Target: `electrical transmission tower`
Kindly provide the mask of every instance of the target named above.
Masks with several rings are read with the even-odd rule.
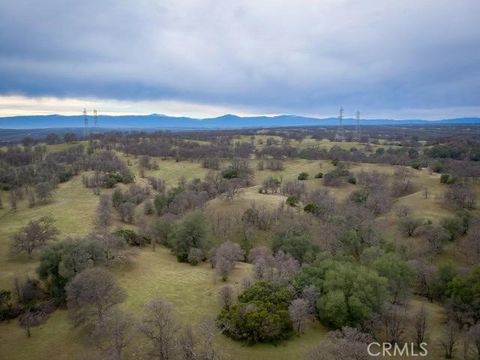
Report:
[[[84,125],[84,136],[87,137],[88,135],[88,120],[87,111],[85,107],[83,111]]]
[[[336,136],[338,140],[343,141],[345,138],[345,136],[343,124],[343,114],[344,110],[342,106],[339,111],[339,126],[337,134],[337,136]]]
[[[360,113],[357,109],[356,116],[356,135],[357,141],[360,141],[361,137],[360,122]]]
[[[97,114],[97,110],[95,109],[93,110],[94,118],[94,124],[95,132],[97,132],[98,120]]]

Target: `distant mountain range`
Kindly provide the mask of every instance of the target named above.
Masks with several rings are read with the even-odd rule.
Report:
[[[339,124],[337,118],[318,118],[290,115],[241,117],[229,114],[223,116],[212,118],[197,119],[186,117],[175,117],[155,114],[147,115],[108,116],[104,115],[98,116],[98,129],[117,129],[121,130],[132,129],[169,129],[173,130],[202,129],[225,129],[248,128],[264,128],[298,126],[335,126]],[[50,129],[83,128],[84,121],[83,116],[39,115],[33,116],[0,117],[0,129]],[[475,117],[438,120],[428,120],[414,119],[404,120],[376,119],[360,120],[361,125],[436,125],[480,125],[480,118]],[[343,124],[347,126],[357,124],[355,119],[348,118],[343,120]],[[90,128],[93,126],[93,118],[89,117]]]

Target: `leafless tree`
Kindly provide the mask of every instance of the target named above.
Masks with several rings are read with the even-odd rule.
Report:
[[[220,288],[218,296],[219,298],[219,302],[224,309],[229,310],[229,309],[233,304],[235,300],[235,291],[232,285],[225,285]]]
[[[312,349],[306,354],[306,360],[365,360],[374,359],[368,354],[367,347],[373,340],[370,335],[359,332],[357,329],[345,327],[340,330],[330,332],[328,338]]]
[[[475,193],[469,185],[465,183],[452,184],[445,193],[445,202],[447,206],[453,207],[459,209],[465,208],[466,209],[470,209],[474,208],[475,204],[476,197]]]
[[[135,204],[131,202],[127,201],[119,206],[118,209],[121,221],[128,223],[132,223],[134,218],[135,206]]]
[[[316,312],[316,304],[318,297],[319,299],[320,292],[318,288],[314,286],[308,286],[302,291],[302,295],[301,296],[307,303],[308,307],[308,311],[310,315],[314,315]]]
[[[221,277],[223,281],[227,280],[229,275],[233,269],[236,261],[241,261],[244,257],[244,253],[239,244],[227,241],[218,247],[215,253],[215,267],[217,274]]]
[[[18,254],[23,252],[27,253],[31,257],[35,250],[44,246],[50,241],[56,238],[59,233],[58,229],[54,226],[54,222],[53,218],[44,216],[37,220],[31,221],[11,237],[12,243],[11,249],[14,254]]]
[[[402,340],[405,332],[405,328],[407,320],[406,313],[406,309],[404,306],[388,304],[384,310],[381,317],[382,320],[385,339],[388,342],[392,344],[400,343]]]
[[[179,338],[179,356],[181,360],[199,360],[196,348],[197,344],[196,338],[194,334],[193,328],[188,324],[183,330]]]
[[[198,332],[200,336],[200,341],[198,342],[202,344],[198,352],[199,359],[206,360],[223,360],[224,356],[219,348],[215,343],[215,339],[221,332],[216,325],[215,321],[212,319],[204,319],[198,326]]]
[[[469,343],[473,345],[476,359],[480,359],[480,323],[477,323],[470,328],[467,334],[467,336]]]
[[[421,307],[415,315],[413,323],[414,331],[414,339],[415,345],[419,348],[421,343],[425,342],[426,337],[427,321],[427,312],[425,308],[426,307],[422,305]]]
[[[292,301],[288,308],[290,318],[292,322],[294,330],[296,333],[300,334],[304,333],[310,319],[309,305],[307,301],[301,298],[297,298]]]
[[[12,210],[15,211],[17,210],[17,201],[18,197],[16,189],[12,189],[11,191],[10,189],[9,195],[10,205]]]
[[[27,191],[27,197],[29,205],[30,209],[31,208],[35,207],[36,203],[36,200],[34,191],[31,190],[33,189],[28,188]]]
[[[430,192],[428,188],[428,186],[427,188],[426,186],[422,188],[422,192],[424,199],[428,199],[429,194],[430,196]]]
[[[95,347],[99,350],[103,359],[116,360],[122,360],[124,357],[125,349],[130,343],[132,339],[133,325],[134,321],[133,317],[129,314],[116,308],[112,308],[104,315],[104,321],[96,324],[95,327],[90,335],[90,340]]]
[[[415,291],[420,295],[425,296],[431,303],[433,300],[433,283],[436,270],[435,266],[432,265],[424,260],[418,259],[419,260],[414,260],[409,263],[415,274],[416,278]]]
[[[151,357],[160,360],[170,360],[176,358],[177,343],[176,339],[179,329],[173,317],[172,305],[161,298],[157,297],[149,301],[146,305],[146,313],[139,326],[140,331],[148,338],[151,344],[151,349],[150,353]]]
[[[54,192],[55,188],[53,184],[49,182],[40,182],[42,183],[38,183],[35,187],[35,192],[38,199],[40,203],[46,203],[52,199]]]
[[[470,259],[476,263],[480,262],[480,219],[474,219],[472,223],[465,238],[465,248],[468,249],[468,252]]]
[[[106,230],[111,222],[111,214],[112,210],[111,205],[111,200],[109,195],[105,194],[100,196],[99,203],[97,207],[96,214],[95,223],[98,228],[102,230]]]
[[[410,168],[403,166],[396,168],[394,172],[394,180],[392,184],[392,192],[393,196],[398,197],[407,195],[413,191],[412,176],[412,171]]]
[[[459,339],[460,329],[457,323],[453,320],[449,320],[444,329],[443,337],[440,340],[440,345],[444,350],[446,359],[452,359],[456,350],[456,346]]]
[[[67,306],[69,310],[69,316],[75,326],[82,325],[90,325],[93,323],[103,324],[106,312],[115,305],[122,302],[126,296],[125,291],[119,286],[111,273],[101,268],[91,268],[83,271],[74,277],[74,279],[66,286],[67,300]]]
[[[25,329],[27,336],[27,337],[31,337],[31,328],[37,326],[41,325],[43,323],[47,320],[48,316],[47,314],[41,311],[28,309],[27,311],[20,315],[18,319],[19,323],[20,326]]]

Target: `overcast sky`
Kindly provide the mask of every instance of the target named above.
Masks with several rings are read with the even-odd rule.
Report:
[[[480,115],[480,0],[289,0],[214,1],[209,0],[0,0],[0,115],[60,113],[79,114],[84,107],[98,109],[100,113],[158,113],[204,117],[232,113],[243,115],[289,113],[320,116],[335,116],[340,106],[344,106],[346,115],[353,115],[357,109],[367,118],[439,118]]]

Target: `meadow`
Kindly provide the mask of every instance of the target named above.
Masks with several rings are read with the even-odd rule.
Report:
[[[205,263],[195,267],[177,261],[168,248],[158,247],[154,253],[150,247],[138,249],[130,265],[116,266],[113,271],[120,285],[128,291],[128,297],[121,307],[140,315],[145,302],[154,295],[160,295],[174,305],[175,315],[181,323],[198,323],[204,319],[215,318],[221,308],[217,300],[218,289],[225,283],[219,281],[210,265]],[[29,221],[46,215],[54,217],[56,225],[60,231],[59,239],[89,234],[93,226],[93,215],[98,204],[98,196],[82,185],[80,175],[59,185],[52,202],[45,205],[29,208],[26,199],[20,202],[15,212],[6,206],[0,210],[0,288],[10,288],[14,278],[35,277],[38,255],[31,259],[25,256],[11,256],[10,251],[10,236]],[[68,323],[66,310],[60,308],[45,323],[33,329],[31,338],[27,338],[24,331],[13,321],[0,323],[0,358],[12,360],[43,359],[72,359],[75,355],[87,351],[88,344],[84,343],[81,334]],[[254,185],[244,189],[232,202],[221,198],[210,200],[206,206],[207,211],[228,212],[247,208],[253,203],[274,209],[286,201],[286,197],[279,194],[262,194],[258,191],[264,179],[271,176],[287,181],[296,179],[300,172],[309,172],[310,178],[304,182],[309,191],[325,187],[322,179],[315,179],[314,175],[320,171],[326,173],[334,168],[331,162],[296,159],[285,160],[282,171],[257,170],[257,160],[251,159],[249,164],[254,170]],[[453,213],[442,204],[444,189],[439,181],[439,175],[425,169],[413,171],[414,192],[398,199],[391,210],[377,219],[387,239],[400,245],[410,242],[397,229],[396,209],[404,205],[410,207],[416,215],[437,222],[442,218]],[[324,339],[328,329],[316,322],[306,333],[276,345],[261,344],[248,346],[221,336],[216,339],[230,359],[246,360],[250,359],[283,360],[300,358],[307,350]],[[146,175],[163,178],[169,187],[175,186],[182,179],[204,178],[208,172],[199,162],[157,158],[151,158],[158,163],[158,169],[146,171]],[[441,353],[438,341],[444,316],[443,307],[415,296],[409,306],[413,309],[425,306],[430,310],[430,340],[433,344],[428,359],[438,359]],[[391,165],[354,163],[349,165],[349,169],[355,174],[361,171],[376,171],[386,173],[392,181],[394,169]],[[241,279],[251,273],[251,264],[238,263],[228,282],[239,292]],[[328,189],[341,202],[356,188],[352,183]],[[118,153],[136,175],[137,181],[141,182],[137,158]],[[334,146],[333,142],[305,139],[297,146]],[[452,256],[450,248],[437,261],[452,260],[461,265],[464,260]],[[48,146],[49,153],[65,149],[66,145]],[[260,147],[267,139],[258,134],[255,138],[255,144]],[[112,229],[124,227],[119,219],[115,219]],[[362,145],[353,143],[338,143],[345,148]],[[429,198],[424,198],[422,189],[429,188]],[[7,203],[7,192],[2,192],[3,204]],[[101,191],[110,194],[111,190]]]

